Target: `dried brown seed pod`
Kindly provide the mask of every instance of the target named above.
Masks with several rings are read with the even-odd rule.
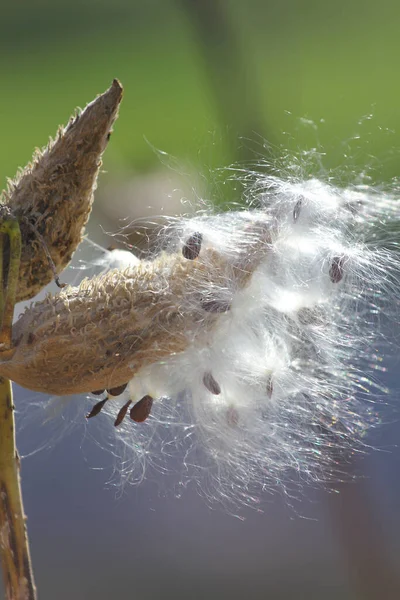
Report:
[[[45,149],[35,154],[31,163],[10,184],[0,199],[3,204],[7,205],[20,224],[22,239],[22,250],[17,297],[17,302],[32,298],[47,284],[68,265],[75,250],[82,239],[83,231],[90,214],[102,154],[107,144],[111,128],[117,116],[119,104],[122,98],[122,85],[115,79],[110,88],[87,106],[83,112],[72,118],[66,128],[59,131],[55,141],[50,143]]]
[[[243,288],[249,281],[251,270],[233,270],[230,259],[210,249],[205,249],[195,261],[186,260],[180,252],[173,254],[162,253],[153,261],[142,261],[136,266],[121,270],[111,270],[105,274],[86,280],[77,288],[67,287],[55,296],[50,295],[26,309],[13,326],[11,349],[0,353],[0,374],[31,390],[60,395],[87,393],[97,390],[110,390],[123,385],[142,369],[185,350],[194,340],[203,345],[221,316],[217,308],[207,313],[201,303],[202,291],[229,283],[235,290]]]
[[[186,331],[188,327],[199,329],[199,335],[206,335],[220,315],[209,315],[199,321],[200,307],[186,301],[189,286],[195,281],[203,281],[210,266],[210,261],[218,258],[214,252],[209,258],[205,252],[205,261],[187,261],[179,254],[172,255],[162,254],[153,262],[143,261],[131,269],[115,270],[82,282],[78,288],[67,287],[55,296],[48,295],[43,301],[37,302],[25,310],[13,327],[13,349],[0,353],[0,374],[31,390],[59,394],[89,393],[95,390],[111,390],[126,383],[143,367],[186,349],[188,342]]]

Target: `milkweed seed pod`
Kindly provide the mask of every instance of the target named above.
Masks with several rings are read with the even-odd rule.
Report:
[[[122,96],[122,87],[115,79],[112,85],[104,94],[99,96],[80,113],[73,117],[65,128],[59,131],[55,141],[51,141],[45,149],[36,153],[31,164],[26,167],[9,185],[7,191],[3,192],[1,202],[6,205],[19,222],[22,238],[22,250],[19,281],[17,293],[17,301],[27,300],[35,296],[54,276],[54,269],[57,275],[68,265],[75,250],[80,242],[91,211],[93,196],[100,167],[102,154],[106,147]],[[54,264],[53,269],[49,258],[49,254]]]
[[[77,288],[67,288],[58,295],[49,297],[27,309],[13,327],[13,349],[9,354],[3,353],[3,358],[10,356],[9,360],[1,363],[0,372],[19,384],[32,390],[55,394],[71,394],[107,390],[113,395],[113,390],[122,387],[141,369],[185,350],[194,334],[196,338],[206,338],[206,332],[213,327],[220,313],[229,310],[234,290],[244,286],[250,275],[246,267],[252,268],[265,251],[265,247],[257,247],[254,254],[241,252],[233,261],[208,247],[197,260],[187,260],[179,253],[163,253],[155,261],[141,261],[137,267],[121,270],[112,270],[91,280],[86,280]]]
[[[325,479],[341,469],[352,453],[362,450],[365,431],[374,420],[374,404],[385,391],[378,381],[379,370],[384,370],[381,315],[396,317],[394,297],[398,294],[399,257],[385,237],[386,224],[399,218],[396,198],[363,187],[344,189],[315,180],[286,181],[273,177],[259,177],[246,193],[247,206],[242,210],[171,221],[160,235],[162,250],[154,259],[122,270],[116,269],[30,306],[15,324],[13,335],[14,348],[1,356],[0,373],[28,388],[60,395],[117,388],[129,381],[129,397],[109,397],[103,411],[112,414],[118,436],[137,453],[138,439],[144,444],[143,459],[154,451],[156,420],[180,427],[185,444],[193,440],[192,448],[185,447],[185,465],[196,464],[201,447],[207,457],[207,475],[227,495],[250,502],[253,487],[283,483],[292,471],[304,478]],[[174,407],[175,421],[163,416],[162,407]],[[147,440],[136,431],[150,431]]]

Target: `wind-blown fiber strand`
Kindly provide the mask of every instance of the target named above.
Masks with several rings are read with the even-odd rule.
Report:
[[[328,479],[343,470],[352,453],[362,450],[364,433],[374,422],[374,404],[385,392],[377,377],[384,368],[380,316],[396,318],[399,264],[396,246],[384,236],[390,221],[396,222],[399,215],[396,197],[364,187],[340,188],[315,179],[303,181],[259,176],[245,194],[247,203],[244,209],[171,220],[159,235],[160,251],[152,260],[142,260],[136,265],[110,271],[31,306],[19,319],[14,330],[15,349],[0,365],[0,373],[29,388],[58,395],[109,390],[111,398],[101,406],[116,419],[116,435],[133,451],[141,464],[151,457],[160,438],[154,433],[164,426],[174,427],[174,440],[191,440],[185,463],[195,465],[198,452],[206,456],[208,473],[228,496],[243,496],[253,485],[266,486],[282,483],[293,471],[310,480]],[[112,389],[130,382],[121,398],[113,398]]]

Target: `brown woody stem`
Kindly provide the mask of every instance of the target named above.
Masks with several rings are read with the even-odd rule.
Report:
[[[0,552],[6,596],[6,600],[35,600],[36,595],[29,550],[21,492],[19,459],[15,444],[14,411],[11,382],[7,379],[0,376]],[[11,330],[19,271],[19,264],[21,249],[21,240],[18,222],[8,214],[0,224],[0,298],[1,320],[0,340],[1,350],[8,350],[11,345]],[[8,265],[3,264],[4,251],[6,240],[9,244],[9,258]],[[7,281],[3,280],[6,273]]]

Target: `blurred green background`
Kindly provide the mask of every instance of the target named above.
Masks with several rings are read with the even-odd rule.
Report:
[[[280,154],[282,147],[306,149],[321,144],[327,152],[326,167],[337,167],[350,159],[362,169],[368,156],[378,157],[380,179],[386,180],[397,175],[398,155],[393,159],[393,149],[400,146],[398,133],[400,84],[398,74],[400,4],[394,0],[338,0],[334,3],[315,0],[246,0],[112,0],[72,0],[65,2],[19,0],[2,4],[0,24],[0,71],[1,81],[0,110],[2,141],[0,148],[0,182],[14,175],[16,168],[29,160],[34,146],[43,146],[61,123],[65,123],[76,105],[82,106],[106,88],[114,77],[119,77],[125,88],[125,97],[115,135],[107,152],[106,169],[112,173],[147,172],[160,167],[159,157],[152,146],[177,158],[183,164],[190,163],[194,169],[222,166],[238,160],[254,160],[253,142],[257,152]],[[270,147],[262,149],[264,139]]]
[[[247,164],[296,152],[300,162],[318,150],[324,167],[340,180],[358,179],[356,173],[369,171],[375,181],[388,181],[399,176],[400,121],[398,68],[400,52],[400,3],[393,0],[337,0],[331,3],[318,0],[61,0],[2,1],[0,15],[0,186],[31,158],[34,147],[45,145],[60,124],[65,124],[76,106],[83,107],[119,77],[126,93],[114,133],[106,152],[88,235],[107,246],[100,227],[116,232],[122,219],[183,210],[180,200],[192,186],[201,192],[214,169],[239,162]],[[304,499],[297,510],[290,509],[291,499],[260,494],[260,512],[243,511],[236,520],[222,508],[212,511],[190,490],[175,498],[169,474],[148,480],[133,490],[104,491],[108,477],[103,454],[93,442],[89,453],[83,441],[91,441],[89,433],[78,430],[49,452],[35,453],[23,460],[24,495],[40,599],[81,600],[112,598],[236,599],[383,600],[400,598],[399,562],[400,556],[400,493],[398,440],[400,428],[395,422],[373,444],[390,452],[371,453],[362,463],[362,477],[355,483],[338,485],[340,495],[304,488]],[[16,388],[16,406],[31,408],[31,393]],[[398,390],[399,363],[395,358],[389,384]],[[217,201],[232,200],[233,187],[220,187]],[[26,433],[18,438],[22,456],[33,441]],[[43,430],[39,427],[31,435],[42,443]]]

